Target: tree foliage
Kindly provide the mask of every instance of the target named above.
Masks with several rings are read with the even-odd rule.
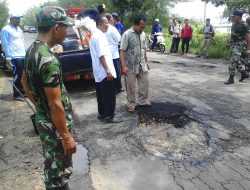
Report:
[[[226,7],[225,12],[224,10],[224,15],[225,17],[229,17],[235,9],[239,9],[243,11],[244,13],[249,14],[250,14],[250,1],[248,0],[202,0],[200,1],[206,2],[210,2],[216,6],[218,6],[225,5]]]
[[[6,0],[0,0],[0,30],[3,28],[6,23],[8,19],[8,11],[9,11],[8,9]]]
[[[114,7],[114,10],[119,13],[122,17],[125,23],[125,26],[128,26],[132,24],[131,20],[132,21],[134,17],[140,13],[142,13],[146,15],[149,22],[149,23],[153,23],[154,18],[159,18],[161,23],[165,26],[168,25],[168,21],[169,11],[176,3],[188,1],[189,0],[125,0],[121,1],[117,0],[112,0],[112,3]]]
[[[190,0],[121,0],[70,0],[72,1],[64,0],[58,0],[58,1],[60,5],[61,6],[65,8],[72,7],[97,7],[98,4],[105,4],[107,8],[107,10],[105,11],[112,13],[112,12],[116,12],[119,14],[122,21],[125,26],[125,27],[129,27],[132,23],[133,18],[138,14],[142,13],[146,15],[149,21],[149,23],[152,23],[155,18],[159,18],[162,22],[160,22],[164,25],[167,25],[168,23],[169,8],[174,6],[175,3],[188,1]]]
[[[59,4],[57,1],[49,1],[47,2],[46,2],[40,5],[36,6],[35,6],[27,10],[22,19],[22,25],[35,26],[36,26],[36,13],[38,9],[38,8],[46,6],[60,5]]]
[[[180,2],[191,1],[189,0],[70,0],[72,1],[66,0],[56,0],[52,1],[48,1],[42,5],[58,5],[64,8],[75,7],[82,7],[86,8],[91,7],[96,7],[100,4],[106,4],[106,12],[116,12],[120,15],[120,19],[121,19],[125,27],[126,28],[130,27],[135,16],[141,13],[145,14],[148,20],[148,24],[152,24],[155,18],[159,18],[162,25],[164,26],[168,25],[169,19],[168,20],[169,11],[176,3]],[[24,17],[24,23],[29,25],[35,23],[35,11],[38,7],[37,6],[32,8],[27,11]]]

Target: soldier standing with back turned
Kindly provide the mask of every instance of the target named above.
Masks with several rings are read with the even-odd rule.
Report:
[[[247,58],[246,54],[250,54],[250,31],[246,24],[242,19],[243,12],[239,10],[235,10],[233,14],[233,22],[234,22],[231,29],[231,43],[232,43],[231,47],[230,58],[229,73],[230,77],[229,78],[224,84],[228,85],[229,84],[233,84],[234,82],[234,77],[236,68],[241,74],[241,77],[238,82],[242,82],[244,79],[250,77],[246,74],[245,70],[245,66],[244,66],[242,61],[247,62]]]

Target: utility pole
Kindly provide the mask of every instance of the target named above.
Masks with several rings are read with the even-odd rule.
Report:
[[[207,7],[208,0],[206,0],[204,6],[204,24],[206,21],[206,13],[207,9],[206,11]]]

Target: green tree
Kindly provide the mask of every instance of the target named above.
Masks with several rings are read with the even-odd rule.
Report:
[[[55,6],[60,4],[56,1],[49,1],[47,2],[46,2],[37,6],[35,6],[27,10],[23,17],[22,21],[22,25],[35,26],[36,26],[36,14],[37,10],[41,7],[48,6]]]
[[[0,0],[0,30],[5,26],[8,19],[8,11],[9,11],[8,9],[6,0]]]
[[[36,14],[38,7],[39,6],[35,6],[27,10],[22,19],[22,25],[35,26],[36,26]]]
[[[244,13],[249,14],[250,14],[250,4],[249,0],[202,0],[200,1],[206,2],[210,2],[216,6],[218,6],[225,5],[226,7],[225,12],[224,10],[224,15],[225,17],[229,17],[235,9],[241,9]]]
[[[164,26],[168,25],[168,21],[169,9],[175,5],[176,3],[181,2],[190,1],[188,0],[70,0],[72,1],[64,0],[58,0],[60,6],[65,7],[63,8],[74,7],[83,7],[85,8],[94,6],[95,7],[99,4],[105,4],[107,8],[106,12],[116,12],[119,14],[122,21],[126,28],[131,26],[134,16],[140,13],[144,13],[147,16],[149,23],[153,23],[154,18],[158,18],[163,22],[161,22]]]
[[[153,23],[154,18],[159,18],[161,22],[162,25],[164,26],[168,25],[169,20],[168,18],[170,9],[173,8],[176,3],[190,1],[188,0],[125,0],[121,1],[117,0],[112,0],[114,6],[114,10],[120,14],[125,26],[125,27],[129,27],[132,23],[133,18],[134,18],[136,14],[142,13],[146,15],[149,23]]]

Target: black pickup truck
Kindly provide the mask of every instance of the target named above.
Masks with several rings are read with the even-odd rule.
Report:
[[[61,63],[64,81],[68,81],[82,79],[93,79],[92,62],[89,48],[86,48],[82,47],[81,43],[79,43],[80,40],[78,36],[72,27],[69,27],[67,31],[67,36],[62,46],[63,52],[59,53],[57,53],[57,57],[58,57]]]

